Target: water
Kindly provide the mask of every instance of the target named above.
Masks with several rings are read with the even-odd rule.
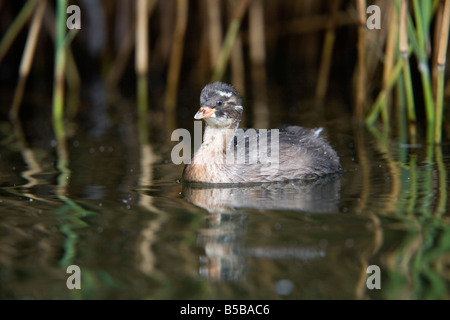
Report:
[[[124,117],[115,124],[89,130],[75,129],[68,140],[68,171],[59,170],[57,146],[51,139],[17,138],[11,125],[6,123],[1,125],[0,169],[0,299],[448,299],[450,291],[450,233],[447,177],[450,161],[449,145],[436,148],[409,146],[397,140],[385,141],[374,138],[369,132],[348,126],[348,116],[327,120],[304,116],[301,121],[291,117],[292,122],[311,126],[324,125],[330,141],[340,155],[344,171],[342,176],[332,176],[309,183],[294,182],[235,187],[207,188],[196,185],[184,185],[179,182],[183,168],[170,162],[171,148],[175,145],[167,134],[154,135],[149,144],[142,144],[132,118]],[[78,265],[81,271],[81,290],[69,290],[65,284],[70,274],[65,271],[69,265]],[[379,266],[381,289],[368,289],[367,280],[373,273],[367,271],[369,266]]]

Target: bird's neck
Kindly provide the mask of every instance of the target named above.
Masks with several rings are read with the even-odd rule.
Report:
[[[206,163],[211,164],[221,164],[225,163],[226,151],[228,147],[234,143],[234,137],[238,124],[231,126],[226,128],[207,125],[204,132],[203,141],[202,145],[196,153],[194,157],[194,163],[198,164],[202,164]]]

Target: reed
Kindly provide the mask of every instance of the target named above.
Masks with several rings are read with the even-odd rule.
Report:
[[[365,122],[368,127],[373,127],[380,113],[383,106],[386,102],[386,100],[388,93],[394,86],[397,82],[403,68],[404,60],[398,60],[395,65],[386,84],[384,89],[378,94],[376,99],[370,111],[366,117]]]
[[[429,69],[427,48],[427,44],[429,40],[428,35],[430,25],[431,1],[424,1],[418,2],[417,0],[413,0],[413,5],[415,21],[415,29],[412,24],[412,19],[408,19],[408,32],[414,52],[418,61],[418,69],[421,76],[422,87],[424,96],[425,111],[426,115],[427,130],[426,139],[427,143],[433,143],[433,134],[435,122],[434,105],[431,89],[431,81],[429,73]]]
[[[149,54],[148,33],[148,0],[137,0],[136,5],[136,35],[135,39],[136,43],[135,60],[135,69],[137,76],[137,83],[138,111],[140,116],[146,114],[148,107],[148,58]]]
[[[136,40],[135,36],[136,28],[132,23],[133,20],[132,13],[137,11],[136,8],[135,3],[123,1],[116,1],[116,7],[115,9],[121,13],[116,20],[113,38],[115,41],[115,48],[117,53],[112,60],[105,80],[109,87],[116,89],[119,81],[126,69],[128,61],[132,54]]]
[[[210,63],[211,69],[215,67],[219,55],[222,42],[222,34],[221,15],[220,0],[205,0],[204,3],[207,8],[207,19],[208,37],[209,47]]]
[[[415,108],[414,95],[411,74],[409,59],[410,54],[409,50],[407,29],[408,23],[408,8],[407,1],[402,0],[400,7],[400,19],[399,50],[401,55],[401,59],[403,59],[403,77],[405,92],[405,97],[407,108],[408,121],[408,125],[411,142],[414,143],[416,139],[416,132],[415,125],[416,119]]]
[[[59,188],[57,194],[62,201],[72,203],[72,201],[65,194],[66,189],[70,178],[71,172],[69,168],[69,153],[67,143],[67,136],[64,123],[65,87],[66,58],[67,48],[75,36],[77,32],[66,32],[66,18],[67,0],[58,0],[56,4],[56,20],[55,24],[56,28],[55,39],[54,77],[53,88],[53,106],[52,110],[53,122],[53,128],[56,141],[57,162],[56,166],[60,173],[57,180]]]
[[[399,17],[398,40],[398,56],[396,64],[398,67],[401,59],[402,69],[401,78],[396,78],[394,82],[401,81],[403,90],[399,91],[406,103],[409,127],[409,135],[412,143],[416,142],[416,120],[417,106],[423,104],[417,104],[414,95],[414,88],[410,62],[410,54],[414,54],[417,61],[417,67],[420,77],[420,83],[424,98],[423,103],[425,111],[426,133],[425,141],[429,144],[441,143],[444,95],[444,77],[445,71],[441,71],[445,66],[445,59],[437,63],[437,78],[435,87],[430,76],[430,61],[431,50],[438,50],[442,47],[443,52],[441,57],[445,57],[447,48],[448,34],[448,25],[444,26],[445,22],[445,16],[439,26],[440,33],[439,37],[435,36],[435,41],[439,38],[439,43],[431,44],[430,32],[431,28],[431,22],[436,12],[437,1],[412,1],[412,8],[408,8],[408,0],[396,0],[395,5]],[[373,104],[366,118],[366,125],[373,125],[380,114],[384,114],[380,104],[380,99],[384,104],[387,93],[393,86],[387,85],[384,80],[383,90]],[[385,121],[386,113],[383,117],[383,124]],[[439,53],[432,55],[438,57]],[[432,91],[437,92],[434,96]]]
[[[10,110],[10,119],[14,120],[17,118],[22,100],[26,84],[26,81],[29,75],[35,51],[37,42],[43,19],[45,11],[46,5],[46,1],[40,1],[34,13],[31,24],[21,62],[19,70],[19,78],[17,86],[14,95],[12,106]]]
[[[404,86],[404,81],[401,76],[394,89],[394,93],[395,97],[393,102],[397,107],[395,110],[395,114],[397,121],[396,135],[399,142],[405,146],[408,142],[408,126],[406,106],[405,99],[402,94],[402,90]],[[404,147],[400,152],[400,159],[405,160],[407,157],[407,151]]]
[[[39,2],[39,0],[28,0],[23,7],[12,23],[3,37],[0,43],[0,62],[1,62],[19,33],[23,28],[30,18]]]
[[[243,0],[236,9],[233,15],[232,19],[230,23],[222,46],[217,60],[217,64],[213,73],[211,81],[222,80],[229,58],[232,48],[240,28],[243,17],[249,5],[250,0]]]
[[[80,74],[74,57],[70,45],[78,33],[78,29],[73,29],[68,32],[65,41],[66,69],[66,72],[64,72],[68,90],[67,94],[68,96],[66,109],[68,118],[73,119],[78,111],[82,83]],[[47,31],[56,46],[56,28],[55,24],[56,18],[54,13],[51,7],[48,7],[45,13],[44,25]]]
[[[336,35],[336,19],[341,0],[335,0],[330,3],[329,7],[330,13],[330,18],[328,22],[323,42],[323,47],[320,66],[318,73],[318,76],[316,88],[316,97],[319,101],[323,102],[326,94],[329,80],[329,77],[332,60],[332,56]]]
[[[55,48],[54,71],[53,98],[53,126],[56,139],[58,144],[64,143],[65,139],[64,118],[64,81],[66,61],[65,45],[66,27],[66,11],[68,0],[58,0],[56,4],[56,27]],[[60,165],[65,168],[65,163],[67,159],[60,159],[64,162]]]
[[[310,59],[318,57],[318,72],[311,72],[315,77],[307,79],[316,83],[315,97],[323,101],[328,90],[328,83],[333,64],[332,57],[337,46],[342,50],[343,42],[335,42],[338,28],[346,28],[356,32],[357,40],[356,48],[348,46],[345,51],[353,50],[358,59],[353,66],[355,71],[354,94],[353,116],[356,120],[372,127],[379,121],[386,132],[396,122],[392,114],[401,115],[398,110],[403,110],[398,101],[406,103],[409,141],[413,142],[417,140],[416,123],[420,108],[424,108],[426,129],[426,142],[440,144],[442,137],[445,92],[446,60],[448,33],[448,2],[444,0],[421,1],[415,0],[376,1],[382,11],[381,16],[387,20],[380,31],[367,30],[366,25],[368,1],[364,0],[343,1],[333,1],[324,6],[308,2],[304,4],[285,2],[270,3],[257,0],[232,1],[178,0],[171,3],[160,0],[136,0],[136,8],[124,10],[125,2],[118,1],[116,5],[103,5],[107,21],[122,22],[121,39],[115,38],[118,53],[114,58],[109,47],[105,49],[105,65],[109,71],[106,80],[115,87],[125,73],[132,50],[136,48],[135,67],[139,117],[148,115],[150,95],[154,87],[149,79],[165,79],[165,89],[154,93],[163,92],[162,98],[164,110],[171,127],[177,126],[173,116],[178,113],[177,106],[179,87],[183,80],[182,65],[194,56],[197,65],[186,72],[194,74],[203,82],[207,79],[222,80],[231,59],[231,82],[246,96],[245,81],[253,85],[251,91],[261,93],[253,97],[262,100],[260,105],[269,105],[264,84],[272,79],[265,66],[272,57],[279,57],[279,44],[294,59],[307,59],[297,53],[307,51]],[[52,8],[47,8],[45,15],[39,17],[37,8],[45,1],[27,0],[0,42],[0,62],[2,60],[25,25],[32,18],[29,38],[23,55],[16,95],[10,112],[12,117],[17,117],[20,101],[35,52],[38,21],[45,23],[50,35],[55,37],[55,48],[63,48],[55,51],[55,80],[53,106],[54,131],[60,136],[64,115],[71,120],[77,112],[77,104],[81,83],[75,60],[68,45],[69,40],[59,29],[64,23],[57,17],[52,25]],[[323,30],[323,41],[300,42],[294,37]],[[222,35],[222,22],[227,13],[222,8],[232,8],[231,19]],[[262,108],[261,120],[254,119],[264,126],[271,110]],[[67,96],[73,92],[64,109],[64,78],[67,82]],[[149,78],[150,64],[161,73]],[[159,16],[150,23],[150,16],[156,6]],[[417,101],[417,90],[422,90],[424,101]],[[249,10],[247,29],[240,30]],[[392,99],[394,90],[403,97]],[[196,5],[201,7],[198,11],[188,10]],[[134,26],[132,12],[137,12]],[[185,47],[186,39],[194,41]],[[380,88],[378,92],[373,92],[372,87]],[[419,73],[420,83],[414,80]],[[191,37],[197,33],[204,37]],[[57,12],[61,5],[57,2]],[[193,54],[186,54],[189,49]]]
[[[165,97],[166,118],[169,120],[168,125],[169,132],[172,132],[176,127],[176,107],[178,94],[179,80],[180,76],[186,30],[188,17],[188,0],[177,0],[177,4],[176,6],[177,10],[176,21],[173,39],[172,48],[170,59]]]
[[[383,123],[386,133],[388,133],[390,128],[389,121],[390,123],[389,117],[391,101],[392,96],[390,90],[387,89],[389,84],[389,79],[393,71],[393,67],[395,62],[396,54],[395,46],[397,42],[398,28],[395,28],[398,24],[396,23],[398,18],[394,6],[390,3],[390,8],[388,12],[390,21],[394,28],[390,28],[387,33],[386,43],[385,50],[385,56],[383,68],[382,88],[386,93],[386,98],[382,104],[381,111]]]
[[[450,21],[450,0],[445,0],[445,6],[440,8],[443,10],[442,19],[440,26],[440,38],[437,59],[437,90],[435,107],[436,105],[436,123],[434,135],[434,140],[435,144],[441,143],[442,139],[443,106],[444,102],[444,83],[446,60]],[[440,216],[446,212],[447,196],[447,171],[444,165],[443,160],[442,149],[437,147],[435,149],[437,169],[439,178],[438,197],[438,204],[435,211],[438,216]]]
[[[57,196],[64,204],[54,213],[64,215],[69,212],[71,213],[69,221],[61,226],[60,230],[66,237],[64,244],[64,254],[61,258],[60,263],[60,267],[65,268],[73,263],[77,252],[78,240],[78,236],[74,229],[88,225],[81,218],[93,213],[86,210],[76,203],[66,195],[67,189],[70,179],[71,172],[69,168],[69,153],[67,145],[67,137],[64,122],[64,111],[65,99],[64,92],[67,52],[67,48],[75,36],[77,32],[66,32],[66,12],[68,0],[57,0],[56,5],[55,27],[56,31],[55,36],[54,80],[53,87],[53,127],[56,140],[57,162],[57,167],[60,173],[57,179],[58,185]]]
[[[253,122],[256,127],[263,128],[269,128],[269,115],[267,91],[267,79],[265,65],[266,63],[264,25],[264,17],[263,4],[262,0],[253,0],[250,5],[249,10],[249,29],[251,72],[252,91],[254,97],[253,110]]]
[[[237,90],[244,96],[246,95],[245,77],[246,73],[245,63],[244,58],[244,54],[243,41],[241,33],[237,33],[235,41],[230,54],[231,72],[231,81]],[[233,13],[234,8],[239,4],[240,0],[233,0],[228,2],[228,11],[231,17]],[[220,51],[222,41],[222,37],[220,37],[220,41],[217,47]],[[246,120],[245,115],[242,122],[244,124]],[[213,67],[216,63],[218,61],[215,61]]]
[[[445,5],[443,9],[442,20],[440,27],[440,31],[439,44],[437,58],[437,90],[435,106],[436,122],[434,134],[434,142],[437,144],[441,142],[442,138],[442,129],[444,102],[444,92],[445,72],[446,60],[448,41],[450,22],[450,0],[445,0]]]
[[[367,6],[365,0],[356,0],[357,7],[358,19],[358,33],[357,54],[358,58],[357,65],[356,93],[355,102],[354,116],[357,122],[362,122],[364,118],[364,106],[367,100],[366,94],[366,81],[367,77],[366,62],[365,58],[366,54],[366,18],[365,11]]]

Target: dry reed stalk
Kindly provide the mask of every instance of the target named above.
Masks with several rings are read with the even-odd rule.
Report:
[[[358,40],[357,49],[358,53],[356,91],[355,103],[354,116],[356,121],[362,123],[364,115],[364,106],[366,99],[366,81],[367,77],[366,72],[365,54],[366,44],[366,17],[365,13],[366,7],[366,0],[357,0],[358,22],[359,22],[358,33]]]
[[[237,34],[235,41],[230,54],[231,64],[231,82],[236,89],[244,96],[246,95],[245,80],[245,70],[243,50],[242,38],[241,34]],[[228,0],[229,15],[232,17],[234,10],[239,3],[240,0]],[[242,124],[245,125],[246,119],[244,113]]]
[[[400,15],[399,39],[399,51],[404,55],[408,55],[408,45],[407,24],[408,12],[407,1],[405,0],[401,0]]]
[[[439,1],[435,16],[435,25],[433,37],[433,44],[436,44],[436,50],[432,50],[431,65],[431,79],[432,83],[433,95],[436,99],[437,91],[438,66],[438,62],[437,64],[438,59],[439,45],[441,33],[441,28],[442,24],[445,0],[439,0]]]
[[[27,79],[30,72],[31,67],[33,60],[34,55],[39,34],[41,28],[46,6],[47,1],[45,0],[39,2],[33,16],[21,62],[19,72],[19,78],[17,86],[15,90],[12,106],[9,115],[12,120],[17,119],[20,107],[22,101]]]
[[[443,10],[443,14],[442,23],[440,29],[439,45],[438,48],[439,48],[438,52],[437,61],[438,65],[442,66],[446,66],[446,61],[448,41],[449,32],[450,18],[450,2],[449,0],[445,0],[445,5]]]
[[[148,25],[149,23],[148,0],[137,0],[136,7],[136,23],[135,28],[136,35],[135,39],[136,43],[135,58],[135,69],[137,77],[137,96],[138,118],[139,136],[141,144],[148,140],[147,120],[148,100],[148,82],[149,48],[149,42]]]
[[[398,31],[398,18],[396,9],[394,5],[391,5],[390,12],[389,30],[387,35],[385,52],[385,56],[383,70],[383,77],[382,82],[383,90],[387,91],[388,89],[389,80],[392,73],[395,60],[396,47]],[[390,104],[390,96],[388,92],[387,92],[386,101],[387,106],[391,105]]]
[[[134,35],[134,29],[130,28],[127,35],[125,35],[120,44],[119,50],[117,55],[113,62],[112,66],[106,78],[108,85],[113,86],[117,86],[118,83],[126,68],[128,60],[133,50],[135,42]]]
[[[205,21],[201,21],[201,28],[202,32],[200,37],[197,54],[195,60],[195,66],[193,66],[196,75],[196,79],[199,85],[197,86],[203,85],[209,81],[211,76],[212,68],[210,61],[210,43],[208,35],[208,31],[209,27],[207,18],[203,20]],[[206,4],[200,8],[200,12],[198,14],[201,16],[205,16],[208,14],[205,12]],[[209,0],[203,0],[203,3]]]
[[[243,48],[242,39],[241,35],[237,35],[235,42],[232,49],[230,58],[231,60],[231,81],[234,86],[244,97],[246,93],[245,82],[245,70],[244,61]]]
[[[323,101],[325,97],[327,91],[333,50],[335,39],[335,35],[336,25],[335,27],[336,17],[340,4],[340,0],[335,0],[330,3],[330,18],[327,23],[325,35],[320,66],[318,74],[317,84],[316,89],[316,97],[319,101]]]
[[[445,66],[446,62],[447,53],[448,37],[449,33],[450,17],[450,2],[449,0],[445,0],[444,12],[443,13],[442,24],[440,29],[441,31],[439,39],[439,47],[437,59],[437,62],[439,66]]]
[[[372,31],[365,34],[365,40],[366,44],[365,49],[365,80],[372,79],[379,68],[379,61],[384,59],[381,58],[383,45],[379,44],[385,44],[385,53],[383,69],[382,89],[374,104],[377,110],[376,113],[381,117],[382,131],[383,136],[379,136],[383,139],[389,134],[390,126],[389,109],[390,87],[391,79],[394,75],[393,58],[395,51],[395,47],[392,43],[396,40],[391,28],[386,25],[383,29],[388,31]],[[384,8],[385,21],[390,21],[392,25],[394,21],[389,19],[391,14],[392,4],[387,4]],[[375,108],[374,108],[366,115],[366,124],[367,122],[367,118],[373,117]],[[386,42],[389,35],[389,31],[394,40],[392,37],[390,45]],[[368,81],[365,89],[367,93],[370,84]],[[372,133],[376,131],[376,129],[371,127]]]
[[[222,30],[221,19],[220,0],[206,0],[207,13],[208,19],[207,18],[208,28],[209,49],[210,57],[210,64],[212,70],[216,64],[219,54],[222,41]]]
[[[437,66],[437,90],[435,108],[435,113],[436,119],[435,124],[434,141],[436,144],[441,143],[442,135],[442,124],[444,97],[444,86],[445,76],[446,58],[447,52],[449,31],[450,21],[450,0],[445,0],[445,5],[443,9],[443,14],[442,23],[440,29],[440,40],[438,45]]]
[[[137,0],[136,5],[136,35],[135,39],[136,43],[135,58],[135,70],[138,77],[138,87],[142,84],[147,82],[143,80],[147,77],[148,71],[149,50],[148,29],[148,0]],[[138,89],[139,110],[143,111],[144,108],[147,109],[147,88]],[[142,101],[139,97],[142,97]]]
[[[122,0],[116,2],[116,11],[118,15],[116,19],[116,23],[114,27],[114,43],[117,54],[112,63],[112,65],[106,77],[106,81],[109,86],[116,87],[125,69],[128,61],[134,47],[135,41],[134,33],[135,29],[131,16],[133,6],[130,6],[130,2]]]
[[[253,98],[253,117],[254,125],[259,128],[269,128],[269,116],[267,90],[267,78],[265,66],[266,62],[265,48],[264,21],[264,9],[262,0],[253,0],[250,5],[249,10],[249,30],[250,52],[251,70]]]
[[[176,22],[173,39],[172,51],[169,66],[167,85],[165,95],[165,102],[166,114],[168,121],[168,128],[170,132],[176,128],[176,109],[177,97],[182,58],[183,58],[184,43],[187,24],[188,16],[188,0],[177,0],[177,11]]]
[[[112,63],[112,66],[107,75],[106,80],[109,86],[117,86],[117,85],[125,70],[136,43],[136,38],[135,34],[137,31],[135,25],[134,29],[130,25],[134,24],[129,20],[133,19],[131,10],[129,8],[128,1],[117,1],[117,10],[121,12],[121,17],[125,16],[126,21],[121,23],[126,32],[120,35],[116,31],[116,40],[118,44],[118,51],[117,55]],[[147,8],[148,16],[149,18],[156,8],[157,0],[148,0]],[[147,56],[147,66],[148,64],[149,56]]]
[[[136,13],[136,43],[135,70],[138,75],[146,75],[148,71],[149,46],[148,41],[148,0],[137,0]]]
[[[136,4],[131,1],[123,0],[116,0],[110,8],[114,10],[112,16],[114,20],[114,24],[111,33],[111,41],[113,41],[112,45],[113,49],[117,52],[119,51],[123,41],[129,36],[130,29],[135,29],[135,19],[134,15],[136,6]]]

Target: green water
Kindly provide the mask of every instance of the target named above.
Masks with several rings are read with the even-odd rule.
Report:
[[[339,153],[344,170],[342,176],[325,178],[308,184],[302,182],[226,188],[202,188],[179,183],[183,167],[174,165],[169,156],[174,143],[168,133],[151,134],[148,144],[140,144],[134,118],[124,118],[97,130],[73,129],[67,141],[68,158],[67,173],[57,169],[58,154],[55,142],[26,135],[24,139],[18,139],[11,124],[4,122],[1,127],[0,170],[0,299],[448,299],[450,291],[450,232],[447,177],[450,163],[450,147],[409,146],[398,140],[383,141],[375,139],[369,132],[350,126],[348,118],[324,119],[304,116],[300,119],[292,118],[293,123],[308,126],[323,125],[331,143]],[[79,266],[81,274],[81,289],[68,289],[66,282],[70,274],[65,271],[70,264]],[[366,281],[373,274],[366,269],[374,265],[380,269],[379,289],[370,289]],[[280,114],[274,117],[274,126],[286,122]],[[186,117],[187,128],[192,121]]]

